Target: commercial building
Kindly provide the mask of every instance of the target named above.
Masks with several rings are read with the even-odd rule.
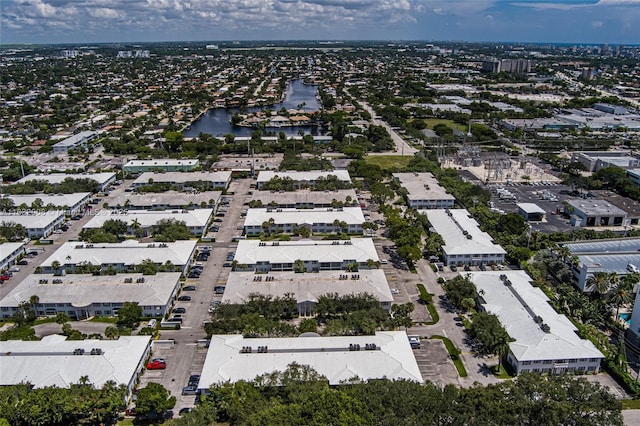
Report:
[[[125,174],[133,174],[156,171],[171,172],[186,172],[196,170],[200,165],[199,160],[195,159],[154,159],[152,160],[131,160],[123,165],[123,171]]]
[[[111,199],[106,208],[136,210],[158,210],[181,209],[214,208],[219,204],[222,193],[219,191],[207,191],[195,193],[189,193],[174,191],[168,191],[160,193],[124,193]]]
[[[61,194],[37,194],[15,195],[9,195],[3,196],[13,202],[16,209],[23,210],[29,210],[35,203],[43,206],[52,206],[64,211],[66,215],[73,216],[81,212],[91,199],[92,194],[88,192],[83,193]]]
[[[62,270],[69,272],[75,271],[76,267],[89,264],[98,265],[105,269],[111,268],[117,272],[126,272],[146,261],[150,261],[159,266],[168,262],[181,271],[185,272],[193,255],[197,242],[196,240],[191,240],[162,243],[143,243],[133,240],[126,240],[121,243],[99,243],[93,244],[78,242],[66,242],[40,265],[43,273],[53,273]],[[57,269],[52,266],[56,262],[60,265]]]
[[[183,222],[188,228],[193,236],[200,236],[204,234],[211,220],[213,213],[213,209],[171,210],[160,211],[152,210],[128,210],[124,211],[107,209],[102,210],[83,226],[83,230],[102,228],[105,222],[111,220],[119,220],[124,221],[127,225],[127,233],[132,235],[147,236],[153,234],[153,227],[161,221],[170,221]]]
[[[53,154],[65,154],[70,150],[74,150],[86,147],[87,143],[98,137],[98,133],[93,131],[84,131],[69,137],[53,145]]]
[[[131,184],[135,188],[145,186],[151,184],[169,184],[177,190],[184,191],[192,190],[191,186],[196,186],[210,190],[218,189],[225,190],[228,186],[231,180],[231,171],[220,171],[216,172],[170,172],[164,173],[144,172]]]
[[[442,247],[445,265],[470,265],[474,266],[492,264],[499,264],[504,262],[506,252],[501,246],[494,243],[490,235],[480,230],[478,223],[474,220],[466,209],[449,209],[445,210],[423,210],[419,213],[426,214],[434,232],[440,234],[445,243]]]
[[[114,316],[125,302],[137,302],[142,309],[142,317],[162,317],[169,312],[173,301],[180,286],[180,272],[164,272],[153,275],[143,275],[139,273],[111,275],[69,274],[62,276],[50,274],[30,274],[0,301],[0,317],[4,319],[10,318],[22,302],[27,301],[33,296],[38,296],[39,302],[35,307],[38,316],[54,316],[60,313],[64,313],[74,320],[82,320],[95,316]]]
[[[257,240],[239,240],[234,259],[236,270],[263,272],[280,271],[294,271],[298,260],[302,262],[306,271],[311,272],[330,270],[345,270],[356,265],[358,269],[372,269],[376,267],[373,263],[378,262],[379,258],[372,239],[368,238],[354,238],[350,240],[333,241],[329,240],[309,240],[262,242]]]
[[[90,179],[96,181],[99,185],[99,189],[101,192],[116,181],[116,173],[104,172],[102,173],[70,174],[61,173],[41,174],[30,174],[19,180],[15,183],[24,183],[29,181],[38,180],[45,181],[50,184],[55,185],[62,183],[66,179]]]
[[[595,272],[615,273],[621,278],[630,273],[636,272],[640,271],[640,238],[622,238],[618,239],[600,240],[562,243],[562,246],[568,248],[572,256],[577,258],[577,262],[572,263],[570,266],[576,281],[576,285],[580,290],[589,292],[593,290],[587,286],[588,279],[593,276]]]
[[[518,214],[524,217],[525,221],[538,222],[545,220],[546,211],[534,203],[517,203],[518,210]]]
[[[65,213],[61,210],[50,210],[52,211],[38,212],[0,213],[0,223],[12,223],[22,225],[25,229],[29,238],[40,238],[49,236],[57,228],[62,224],[65,218]]]
[[[67,388],[80,382],[83,377],[87,377],[89,382],[96,388],[102,388],[107,382],[112,381],[117,385],[124,385],[128,391],[127,396],[131,395],[141,373],[150,351],[151,336],[122,336],[117,340],[67,340],[66,336],[55,334],[44,337],[39,341],[0,341],[0,385],[5,386],[28,382],[34,387],[39,388],[54,386],[61,388]]]
[[[393,303],[393,298],[384,271],[380,269],[362,270],[356,273],[346,273],[342,271],[323,271],[316,273],[274,272],[267,274],[256,274],[252,272],[233,272],[229,275],[221,303],[242,304],[248,303],[252,294],[269,295],[282,298],[291,293],[297,302],[298,312],[301,316],[313,315],[319,296],[336,294],[340,296],[355,295],[367,293],[379,300],[382,308],[388,311]]]
[[[23,242],[7,242],[0,244],[0,270],[3,270],[15,264],[16,260],[25,252]]]
[[[573,162],[579,162],[584,165],[587,171],[594,172],[607,167],[619,167],[625,169],[636,168],[640,167],[640,158],[634,156],[632,152],[628,151],[592,151],[590,152],[573,152],[571,160]]]
[[[267,233],[272,232],[291,234],[298,228],[303,226],[307,228],[313,233],[329,234],[345,231],[350,234],[363,234],[362,224],[366,221],[360,207],[343,207],[331,208],[302,209],[258,208],[249,209],[244,223],[244,230],[247,235],[258,235],[263,232]]]
[[[322,171],[268,171],[264,170],[259,172],[256,183],[257,189],[261,189],[268,182],[275,177],[278,177],[282,179],[291,179],[295,184],[297,189],[314,186],[317,180],[322,179],[326,179],[330,176],[334,176],[339,181],[349,184],[352,182],[348,171],[344,170]]]
[[[438,182],[431,173],[394,173],[393,176],[408,192],[406,197],[409,207],[416,209],[445,209],[454,207],[455,197],[447,192]]]
[[[512,73],[530,73],[532,64],[531,59],[487,59],[482,62],[482,72],[497,73],[503,72]]]
[[[212,335],[198,387],[205,394],[211,385],[243,380],[250,381],[261,375],[279,371],[285,371],[290,364],[295,363],[309,366],[321,375],[327,378],[329,385],[335,386],[340,385],[356,377],[365,381],[385,378],[391,380],[407,380],[424,383],[405,331],[401,331],[377,332],[372,336],[345,336],[323,337],[318,336],[287,338],[246,338],[241,335]]]
[[[597,373],[604,356],[589,340],[580,338],[574,325],[563,315],[558,314],[551,306],[547,297],[541,289],[531,285],[532,279],[523,271],[488,271],[468,273],[478,292],[477,299],[480,309],[497,316],[499,320],[513,341],[508,343],[509,349],[507,361],[516,373],[533,372],[554,374],[571,373]]]
[[[280,208],[294,208],[303,209],[324,208],[340,206],[358,206],[358,197],[354,189],[345,189],[345,190],[327,191],[321,191],[301,190],[293,192],[259,191],[254,191],[251,197],[254,202],[259,202],[264,206]]]
[[[603,227],[622,227],[627,225],[627,213],[618,207],[602,199],[575,199],[566,201],[564,210],[565,214],[569,215],[571,225],[575,227],[588,227],[597,229]]]

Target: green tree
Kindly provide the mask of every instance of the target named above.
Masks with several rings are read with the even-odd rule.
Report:
[[[504,345],[512,340],[506,331],[502,326],[496,316],[485,312],[480,312],[473,315],[472,322],[469,332],[470,336],[478,342],[478,352],[482,354],[501,354],[504,349]]]
[[[143,388],[138,391],[136,403],[136,414],[140,416],[158,415],[163,413],[167,410],[172,409],[176,403],[176,397],[170,395],[170,393],[165,387],[158,383],[150,382]]]
[[[119,309],[117,315],[117,325],[124,327],[133,328],[139,321],[142,314],[142,309],[137,302],[124,302],[123,305]]]
[[[454,307],[461,309],[465,309],[463,302],[466,299],[474,299],[476,295],[476,287],[466,276],[458,276],[445,282],[444,287],[447,297]]]

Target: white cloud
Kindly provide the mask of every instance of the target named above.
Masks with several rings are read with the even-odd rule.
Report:
[[[599,28],[603,26],[603,22],[601,21],[593,21],[592,23],[592,27],[597,28]]]

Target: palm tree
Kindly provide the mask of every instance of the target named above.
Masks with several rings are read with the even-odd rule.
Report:
[[[597,294],[601,296],[607,293],[609,289],[610,285],[610,277],[608,273],[602,271],[598,271],[586,280],[586,287],[592,292]]]
[[[612,304],[616,307],[615,321],[617,321],[619,316],[619,310],[621,306],[626,304],[630,302],[633,298],[633,290],[628,288],[622,281],[618,285],[613,288],[610,294],[609,299]]]

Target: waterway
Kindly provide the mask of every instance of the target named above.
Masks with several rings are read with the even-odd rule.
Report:
[[[200,133],[209,134],[215,136],[222,136],[228,134],[233,134],[237,136],[250,136],[255,129],[246,127],[235,126],[230,122],[232,115],[238,111],[234,109],[216,108],[211,108],[203,116],[191,124],[190,128],[184,131],[184,137],[197,137]],[[315,111],[320,110],[321,106],[317,98],[317,86],[311,85],[305,85],[302,80],[293,80],[288,86],[285,95],[284,101],[268,107],[273,111],[278,111],[283,107],[286,109],[296,109],[302,104],[305,111]],[[264,131],[278,133],[281,131],[288,135],[298,135],[299,130],[303,130],[307,134],[323,134],[314,126],[296,126],[292,127],[268,128]],[[256,107],[252,108],[247,108],[246,111],[251,112],[263,110],[266,107]]]

